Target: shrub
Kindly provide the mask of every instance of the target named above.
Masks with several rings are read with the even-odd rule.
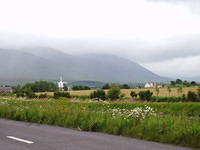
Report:
[[[130,96],[133,98],[137,98],[137,94],[138,95],[135,91],[131,91]]]
[[[198,101],[198,97],[196,93],[191,91],[189,91],[187,95],[187,100],[191,101],[195,101],[193,102]]]
[[[120,90],[119,86],[115,85],[112,85],[108,92],[108,95],[107,95],[109,99],[114,100],[114,99],[118,99],[120,95]]]
[[[66,98],[70,98],[70,93],[66,92],[54,92],[54,98],[57,99],[62,97]]]
[[[179,102],[183,101],[183,97],[173,97],[175,96],[168,97],[164,97],[156,96],[152,96],[150,99],[150,101],[155,102]]]
[[[139,94],[138,94],[141,100],[150,100],[153,94],[150,90],[146,90],[148,91],[140,91]]]
[[[44,98],[48,98],[48,96],[45,92],[45,94],[41,94],[37,97],[40,99]]]
[[[104,90],[100,89],[99,89],[95,91],[90,94],[90,98],[93,99],[98,99],[105,100],[106,98],[106,94]]]

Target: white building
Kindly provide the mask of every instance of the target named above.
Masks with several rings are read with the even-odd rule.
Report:
[[[60,81],[58,83],[58,87],[59,91],[63,91],[64,89],[64,82],[62,81],[62,77],[60,77]]]
[[[156,83],[149,83],[147,82],[144,86],[144,88],[162,88],[164,86],[162,84]]]
[[[153,83],[149,83],[147,82],[144,87],[145,88],[153,88],[154,86],[154,84]]]

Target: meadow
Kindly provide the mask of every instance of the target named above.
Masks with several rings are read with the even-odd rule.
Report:
[[[181,96],[183,94],[187,95],[188,91],[191,91],[196,92],[196,91],[198,87],[184,87],[182,93],[179,93],[177,90],[177,88],[171,88],[171,92],[169,93],[167,88],[161,88],[159,89],[159,93],[157,93],[155,88],[150,88],[149,90],[154,93],[153,94],[154,96],[169,97],[169,96],[172,97],[174,96],[175,97]],[[95,90],[81,90],[79,91],[67,91],[71,94],[69,95],[84,96],[88,96]],[[144,91],[149,89],[121,89],[121,93],[125,94],[125,97],[129,99],[131,98],[130,93],[132,91],[136,91],[134,92],[139,93],[140,91]],[[49,95],[53,95],[53,92],[44,92],[47,93]],[[105,90],[106,92],[109,90]]]
[[[0,98],[0,117],[9,119],[45,124],[53,125],[72,128],[80,130],[88,131],[101,132],[110,134],[126,136],[136,138],[153,141],[178,145],[196,148],[200,148],[200,103],[134,103],[98,102],[71,102],[70,99],[48,100],[20,100],[13,98]]]

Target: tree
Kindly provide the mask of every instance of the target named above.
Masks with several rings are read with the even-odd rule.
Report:
[[[181,85],[183,84],[183,81],[180,79],[176,79],[176,84]]]
[[[135,91],[131,91],[130,96],[133,98],[137,98],[137,94],[138,95]]]
[[[176,82],[174,81],[172,81],[170,82],[172,86],[175,86],[176,84]]]
[[[171,94],[171,90],[170,86],[167,86],[167,89],[170,97]]]
[[[189,87],[190,85],[190,83],[189,82],[185,80],[184,82],[183,80],[183,85]]]
[[[198,97],[196,93],[191,91],[189,91],[187,95],[187,99],[191,101],[195,101],[193,102],[198,101]]]
[[[115,85],[112,85],[110,89],[108,91],[108,95],[107,95],[109,99],[114,100],[114,99],[118,99],[120,95],[120,90],[119,86]]]
[[[104,89],[109,89],[110,87],[110,85],[108,83],[106,84],[101,88]]]
[[[56,84],[55,83],[41,80],[39,81],[37,81],[32,83],[28,83],[23,86],[24,90],[25,88],[29,88],[34,92],[46,92],[50,91],[48,92],[56,91],[58,88]]]
[[[158,96],[160,91],[161,90],[157,87],[155,88],[156,92],[157,97]]]
[[[31,88],[24,88],[23,91],[24,91],[24,95],[28,98],[36,98],[38,96],[36,95],[35,94],[32,90]]]
[[[139,94],[138,94],[141,100],[150,100],[153,94],[150,90],[146,90],[148,91],[140,91]]]
[[[191,81],[190,85],[191,83],[191,86],[196,86],[198,84],[194,81]]]
[[[90,95],[91,100],[92,99],[96,99],[105,100],[106,98],[106,94],[104,90],[100,89],[99,89],[95,91],[93,91]]]
[[[200,85],[197,90],[198,97],[200,98]]]
[[[74,85],[72,88],[72,90],[90,90],[91,88],[87,86],[78,85]]]
[[[178,93],[180,97],[183,92],[183,90],[182,86],[179,86],[177,89],[177,93]]]
[[[127,84],[123,84],[122,86],[121,84],[121,89],[130,89],[130,86]]]

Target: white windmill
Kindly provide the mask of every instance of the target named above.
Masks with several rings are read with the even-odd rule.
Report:
[[[62,77],[61,75],[60,77],[60,81],[58,83],[58,87],[59,91],[64,91],[64,84],[67,84],[67,82],[63,82]]]

